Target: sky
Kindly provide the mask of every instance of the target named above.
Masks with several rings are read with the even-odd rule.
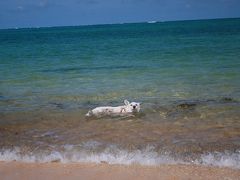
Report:
[[[225,18],[240,17],[240,0],[0,0],[0,28],[31,27],[67,26],[81,25],[102,24],[123,23],[132,22],[157,21],[187,20],[196,19],[204,19]]]

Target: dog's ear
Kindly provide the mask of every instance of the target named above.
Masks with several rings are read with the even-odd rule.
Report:
[[[124,99],[124,103],[126,106],[130,104],[129,101],[125,100]]]

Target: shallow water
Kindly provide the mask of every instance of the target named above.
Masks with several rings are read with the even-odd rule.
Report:
[[[0,159],[3,160],[81,162],[138,163],[148,165],[154,165],[164,163],[199,163],[240,168],[240,85],[239,81],[240,77],[240,19],[224,19],[217,20],[168,22],[151,24],[144,23],[132,24],[49,28],[6,30],[0,30]],[[84,115],[88,110],[97,106],[110,105],[115,106],[122,105],[124,99],[141,102],[141,112],[134,117],[107,117],[86,119]]]

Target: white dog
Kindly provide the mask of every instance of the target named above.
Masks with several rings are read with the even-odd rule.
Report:
[[[140,110],[140,103],[133,102],[129,103],[129,101],[125,100],[124,99],[124,104],[126,105],[114,107],[109,106],[99,107],[98,107],[94,109],[89,111],[86,115],[87,117],[94,116],[100,117],[101,116],[118,116],[127,115],[135,112],[139,112]]]

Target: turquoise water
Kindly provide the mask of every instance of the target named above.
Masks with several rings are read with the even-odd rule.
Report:
[[[143,23],[135,24],[107,25],[75,27],[44,28],[34,29],[0,30],[0,56],[1,69],[0,73],[1,82],[0,91],[2,101],[13,101],[13,103],[0,105],[1,112],[37,108],[41,105],[45,106],[49,101],[67,102],[74,106],[85,102],[104,103],[111,101],[121,101],[125,98],[134,99],[142,102],[157,99],[162,102],[185,99],[208,99],[228,96],[239,100],[240,94],[239,72],[240,68],[240,19],[227,19],[224,20],[168,22],[152,24]]]
[[[106,25],[46,28],[12,29],[0,30],[0,106],[2,133],[0,147],[3,151],[11,149],[9,143],[18,148],[32,149],[36,148],[44,154],[42,151],[58,152],[66,146],[76,146],[82,143],[95,142],[90,144],[98,149],[102,153],[113,144],[126,152],[145,151],[148,146],[155,147],[154,151],[162,153],[165,149],[171,154],[174,148],[174,157],[180,154],[182,158],[185,146],[190,146],[191,158],[197,156],[199,161],[199,154],[218,152],[222,153],[229,152],[231,158],[236,156],[240,159],[239,154],[231,154],[238,152],[240,144],[240,125],[239,121],[240,113],[240,19],[219,19],[217,20],[185,21],[168,22]],[[97,106],[108,105],[121,105],[124,99],[142,103],[142,113],[137,119],[117,120],[106,119],[89,121],[85,120],[84,115],[88,110]],[[199,142],[204,148],[196,152]],[[49,150],[50,144],[59,145],[53,149]],[[170,129],[167,133],[159,127],[166,127]],[[20,144],[14,133],[23,139]],[[129,127],[135,128],[137,132],[129,132]],[[90,146],[80,146],[86,151]],[[126,142],[120,141],[119,137],[125,138]],[[171,130],[171,127],[177,129],[175,133]],[[145,142],[139,139],[146,137]],[[90,136],[88,132],[96,132]],[[238,159],[238,164],[233,166],[240,167]],[[131,151],[129,145],[134,146]],[[114,133],[119,130],[118,136]],[[107,133],[101,136],[102,131]],[[144,157],[145,153],[138,155]],[[154,131],[159,133],[150,134]],[[75,129],[78,125],[80,129]],[[123,135],[129,133],[127,137]]]

